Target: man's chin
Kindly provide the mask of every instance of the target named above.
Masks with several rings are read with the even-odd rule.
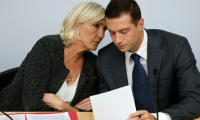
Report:
[[[128,50],[127,49],[123,49],[117,48],[122,52],[127,52]]]

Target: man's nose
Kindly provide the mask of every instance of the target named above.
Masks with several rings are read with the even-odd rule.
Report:
[[[117,34],[116,33],[115,42],[116,43],[118,44],[121,43],[122,39],[121,35]]]

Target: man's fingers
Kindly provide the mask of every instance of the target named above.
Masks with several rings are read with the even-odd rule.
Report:
[[[127,119],[128,120],[142,120],[142,119],[138,117],[136,117]]]
[[[140,110],[135,112],[131,114],[130,113],[129,119],[126,120],[155,120],[155,117],[148,112],[149,111],[144,110]]]
[[[150,118],[150,114],[145,114],[141,116],[141,119],[145,119]]]
[[[140,110],[138,111],[137,111],[129,115],[131,116],[128,117],[132,118],[137,117],[142,117],[142,115],[149,113],[145,110]]]

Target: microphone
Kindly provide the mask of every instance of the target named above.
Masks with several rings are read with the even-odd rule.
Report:
[[[157,77],[158,73],[158,71],[155,67],[153,70],[153,74],[155,78],[156,88],[156,102],[157,106],[156,104],[157,112],[156,110],[157,120],[159,120],[158,115],[158,88],[157,79],[158,75]]]
[[[1,112],[9,118],[11,119],[9,120],[13,120],[11,117],[2,110],[0,110]]]

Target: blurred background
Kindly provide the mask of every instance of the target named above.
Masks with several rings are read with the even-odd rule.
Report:
[[[0,72],[14,67],[18,67],[36,42],[38,40],[45,35],[58,34],[62,22],[70,10],[77,4],[87,0],[30,0],[16,0],[18,1],[10,0],[0,0]],[[136,0],[140,6],[145,23],[144,27],[147,29],[161,29],[175,33],[183,36],[188,39],[194,53],[197,61],[197,66],[199,70],[200,66],[200,54],[198,54],[200,42],[199,38],[200,32],[198,29],[200,28],[200,15],[198,15],[200,10],[200,1],[196,0],[169,0],[165,1],[151,0]],[[103,47],[112,41],[109,35],[108,31],[106,31],[105,37],[98,47],[97,51],[93,51],[93,53],[97,54],[99,49]],[[105,7],[106,7],[110,0],[90,0],[98,3]]]

